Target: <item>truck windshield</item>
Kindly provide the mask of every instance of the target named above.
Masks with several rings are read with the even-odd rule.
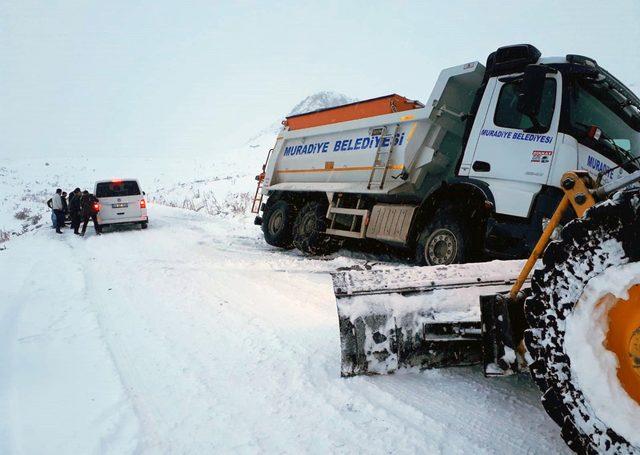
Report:
[[[619,165],[640,156],[640,111],[634,106],[619,92],[614,89],[604,80],[599,80],[577,77],[571,85],[569,98],[570,110],[570,122],[573,129],[586,135],[592,126],[599,127],[603,134],[596,140],[599,144],[598,151]],[[630,165],[637,170],[638,166],[637,161]]]

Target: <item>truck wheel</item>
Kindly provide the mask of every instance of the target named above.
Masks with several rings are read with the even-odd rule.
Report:
[[[325,217],[327,209],[326,205],[315,201],[306,203],[296,217],[293,228],[293,245],[302,252],[312,255],[323,255],[330,254],[340,249],[341,241],[323,233],[327,227],[327,220]]]
[[[436,211],[432,219],[425,227],[418,238],[416,249],[415,260],[417,265],[446,265],[454,263],[463,263],[468,259],[469,237],[468,229],[464,225],[459,215],[448,209],[445,209]]]
[[[294,215],[295,215],[293,206],[284,200],[280,200],[271,205],[268,204],[264,213],[262,228],[265,240],[270,245],[287,249],[292,248],[292,229]]]
[[[146,222],[141,222],[141,229],[147,229],[148,225],[148,222],[144,221]]]
[[[632,423],[640,413],[640,295],[639,291],[640,271],[640,214],[637,190],[628,190],[588,210],[583,218],[572,221],[563,228],[561,238],[549,244],[542,259],[543,268],[535,271],[531,281],[531,294],[525,302],[525,312],[529,326],[524,336],[531,375],[543,394],[542,403],[548,414],[561,428],[561,436],[575,453],[640,453],[640,440]]]

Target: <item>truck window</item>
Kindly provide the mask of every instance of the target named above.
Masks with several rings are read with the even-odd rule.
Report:
[[[139,195],[140,191],[138,184],[134,181],[117,181],[113,182],[101,182],[96,185],[96,198],[109,197],[117,197]]]
[[[631,119],[624,115],[623,108],[606,85],[593,81],[577,78],[571,85],[569,100],[570,110],[570,121],[572,129],[577,132],[577,136],[579,140],[586,135],[586,131],[592,126],[598,126],[607,139],[601,138],[599,142],[587,146],[595,147],[597,151],[619,165],[632,159],[640,156],[640,130],[638,122],[634,123]],[[630,172],[638,168],[635,165],[626,170]],[[617,145],[620,149],[616,150],[611,144]]]
[[[534,127],[531,120],[517,110],[518,96],[519,91],[518,88],[519,82],[516,81],[507,83],[502,86],[496,107],[494,118],[494,124],[501,127],[524,130]],[[544,132],[548,131],[552,119],[555,106],[556,96],[556,79],[547,78],[544,85],[542,102],[538,116],[538,120],[541,125],[546,128]]]

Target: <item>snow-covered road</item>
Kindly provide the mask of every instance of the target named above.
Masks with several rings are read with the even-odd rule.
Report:
[[[46,227],[11,241],[0,257],[0,453],[132,453],[297,452],[512,453],[565,453],[557,428],[540,407],[538,391],[527,378],[484,379],[478,367],[374,377],[340,378],[339,339],[334,297],[328,272],[360,261],[343,255],[327,261],[304,258],[296,253],[276,251],[263,244],[257,228],[248,222],[215,219],[193,212],[153,205],[150,210],[151,224],[147,231],[129,230],[79,238],[67,233],[59,237]]]

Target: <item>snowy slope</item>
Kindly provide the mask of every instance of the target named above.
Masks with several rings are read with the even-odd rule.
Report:
[[[254,176],[258,173],[266,153],[261,149],[247,149],[235,150],[220,157],[207,159],[127,157],[76,158],[72,161],[63,158],[14,160],[5,164],[0,170],[0,244],[11,237],[49,224],[50,213],[45,203],[58,186],[68,192],[77,186],[92,192],[95,180],[122,177],[138,178],[149,201],[196,210],[204,210],[216,215],[227,215],[246,212],[255,186]]]
[[[556,427],[540,407],[538,391],[528,378],[484,379],[480,368],[465,368],[377,377],[341,378],[337,318],[329,271],[363,262],[339,255],[324,262],[269,248],[248,220],[218,217],[151,204],[149,211],[152,222],[147,231],[131,230],[81,238],[40,229],[12,240],[0,254],[0,275],[4,280],[0,311],[0,453],[211,453],[215,452],[350,453],[566,453]]]
[[[328,108],[350,103],[357,101],[356,99],[347,96],[343,94],[331,91],[322,91],[308,96],[295,105],[288,115],[296,115],[314,111],[320,109]],[[273,123],[257,133],[248,140],[246,144],[251,148],[260,148],[267,149],[273,146],[275,137],[279,130],[282,128],[281,120]]]
[[[298,103],[291,111],[288,115],[296,115],[336,106],[352,103],[358,100],[342,94],[330,91],[322,91],[307,97]]]
[[[48,224],[50,215],[44,203],[58,186],[68,192],[77,186],[92,191],[95,180],[116,177],[134,177],[139,179],[151,202],[199,211],[218,216],[246,216],[256,187],[255,177],[259,172],[269,149],[274,145],[276,136],[281,126],[278,120],[252,136],[247,142],[229,150],[212,150],[210,158],[178,156],[173,157],[95,156],[88,155],[72,158],[22,159],[18,157],[0,165],[0,246],[12,237]],[[324,91],[306,97],[295,106],[290,113],[301,113],[355,101],[339,93]]]

